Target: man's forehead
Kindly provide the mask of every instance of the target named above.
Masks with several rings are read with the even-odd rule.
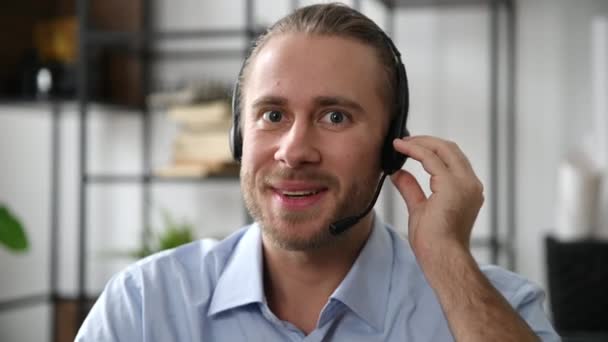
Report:
[[[303,60],[310,63],[319,62],[342,62],[349,61],[354,62],[379,63],[373,48],[357,40],[335,35],[326,35],[302,33],[286,33],[279,34],[269,39],[260,49],[252,62],[256,65],[266,66],[268,62]]]
[[[375,91],[371,87],[377,87],[382,68],[372,48],[354,40],[335,36],[324,36],[301,34],[283,34],[269,39],[252,61],[245,86],[245,94],[256,96],[246,96],[248,102],[254,98],[269,95],[286,97],[286,94],[309,92],[309,97],[324,96],[340,96],[353,99],[361,96],[363,92]]]

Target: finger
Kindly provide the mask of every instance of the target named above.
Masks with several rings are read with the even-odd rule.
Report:
[[[425,170],[431,175],[442,175],[449,172],[446,164],[431,150],[422,145],[411,142],[409,140],[395,139],[393,145],[397,151],[406,155],[411,158],[420,162]]]
[[[420,185],[415,178],[411,173],[402,169],[397,171],[391,176],[391,180],[400,193],[403,199],[405,200],[407,208],[410,213],[415,210],[415,208],[424,203],[427,199]]]
[[[459,146],[454,142],[431,136],[411,136],[408,140],[414,143],[422,145],[429,149],[439,156],[439,157],[448,167],[450,169],[454,171],[460,171],[465,172],[472,171],[472,167],[469,160]]]

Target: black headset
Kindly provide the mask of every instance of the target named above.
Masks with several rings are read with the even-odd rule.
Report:
[[[381,32],[394,57],[396,77],[396,92],[394,98],[396,103],[394,108],[395,112],[392,116],[392,120],[383,144],[381,164],[384,174],[391,174],[400,169],[405,162],[407,156],[396,151],[393,147],[392,143],[394,139],[405,137],[410,135],[406,125],[409,107],[409,93],[407,75],[400,53],[388,35],[382,31]],[[234,159],[239,163],[241,159],[243,141],[240,126],[240,117],[241,113],[240,102],[240,82],[244,68],[251,54],[253,48],[252,46],[242,66],[234,86],[232,100],[232,124],[229,137],[230,148]]]

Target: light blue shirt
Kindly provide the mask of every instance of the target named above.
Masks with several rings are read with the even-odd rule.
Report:
[[[76,341],[156,341],[160,342],[179,341],[379,341],[453,341],[445,316],[434,293],[426,281],[407,242],[376,219],[372,233],[350,271],[332,295],[321,312],[315,329],[307,336],[293,325],[276,317],[267,305],[263,283],[263,258],[260,228],[256,224],[242,229],[219,243],[203,240],[169,251],[157,254],[140,261],[113,277],[109,282],[79,331]],[[542,309],[544,295],[541,289],[518,275],[493,266],[483,266],[482,270],[495,286],[544,341],[560,341]]]

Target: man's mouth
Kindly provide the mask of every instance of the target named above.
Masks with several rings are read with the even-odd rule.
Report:
[[[289,210],[305,210],[317,206],[327,193],[329,188],[323,185],[317,184],[310,184],[309,182],[293,181],[285,181],[272,185],[272,190],[274,193],[278,204],[283,208]]]
[[[321,190],[298,191],[280,191],[282,195],[287,196],[285,197],[295,198],[302,197],[311,196],[315,195],[319,193],[324,190],[319,189]]]

